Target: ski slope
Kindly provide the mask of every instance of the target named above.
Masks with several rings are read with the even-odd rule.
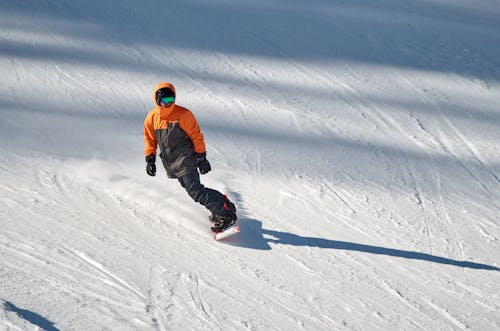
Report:
[[[500,330],[500,2],[496,0],[384,0],[202,1],[100,1],[0,0],[0,330]],[[213,171],[201,177],[203,184],[226,193],[237,205],[242,232],[225,242],[215,242],[209,232],[208,211],[190,199],[177,181],[168,179],[159,164],[156,178],[145,175],[142,129],[145,113],[153,107],[152,90],[159,81],[170,81],[177,87],[177,103],[194,111],[203,131]]]

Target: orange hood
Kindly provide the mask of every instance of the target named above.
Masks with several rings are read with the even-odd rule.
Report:
[[[175,96],[176,94],[176,93],[174,85],[170,83],[166,82],[161,82],[157,84],[155,88],[152,96],[155,103],[156,105],[156,95],[157,91],[161,89],[162,88],[167,88],[171,89],[174,93]]]
[[[156,95],[157,91],[163,88],[168,88],[170,89],[174,92],[174,96],[176,96],[176,92],[175,88],[173,84],[168,82],[161,82],[157,84],[155,88],[152,96],[156,107],[160,109],[161,118],[167,118],[168,113],[169,113],[174,109],[175,105],[175,100],[174,102],[171,106],[167,107],[163,107],[157,104],[156,103]]]

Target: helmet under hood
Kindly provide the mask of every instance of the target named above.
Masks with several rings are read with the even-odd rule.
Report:
[[[175,99],[176,93],[173,84],[167,82],[163,82],[158,84],[157,84],[154,90],[153,97],[153,98],[155,102],[159,107],[160,104],[160,100],[165,97],[174,97]]]

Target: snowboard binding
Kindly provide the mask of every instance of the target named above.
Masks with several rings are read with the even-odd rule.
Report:
[[[212,226],[211,228],[212,232],[217,233],[223,232],[229,228],[230,228],[236,224],[237,218],[235,214],[234,217],[221,216],[211,214],[213,215],[209,216],[209,221],[211,222]]]

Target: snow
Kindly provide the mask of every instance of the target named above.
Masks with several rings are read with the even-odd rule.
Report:
[[[421,330],[500,329],[500,15],[500,1],[486,0],[228,1],[68,1],[33,0],[20,2],[0,1],[0,330]],[[217,243],[209,232],[208,212],[189,198],[177,181],[168,179],[161,168],[156,178],[146,176],[143,152],[142,124],[147,111],[153,107],[152,90],[159,81],[173,81],[178,92],[177,102],[193,111],[202,127],[213,172],[201,177],[204,184],[228,194],[238,207],[241,233]]]

